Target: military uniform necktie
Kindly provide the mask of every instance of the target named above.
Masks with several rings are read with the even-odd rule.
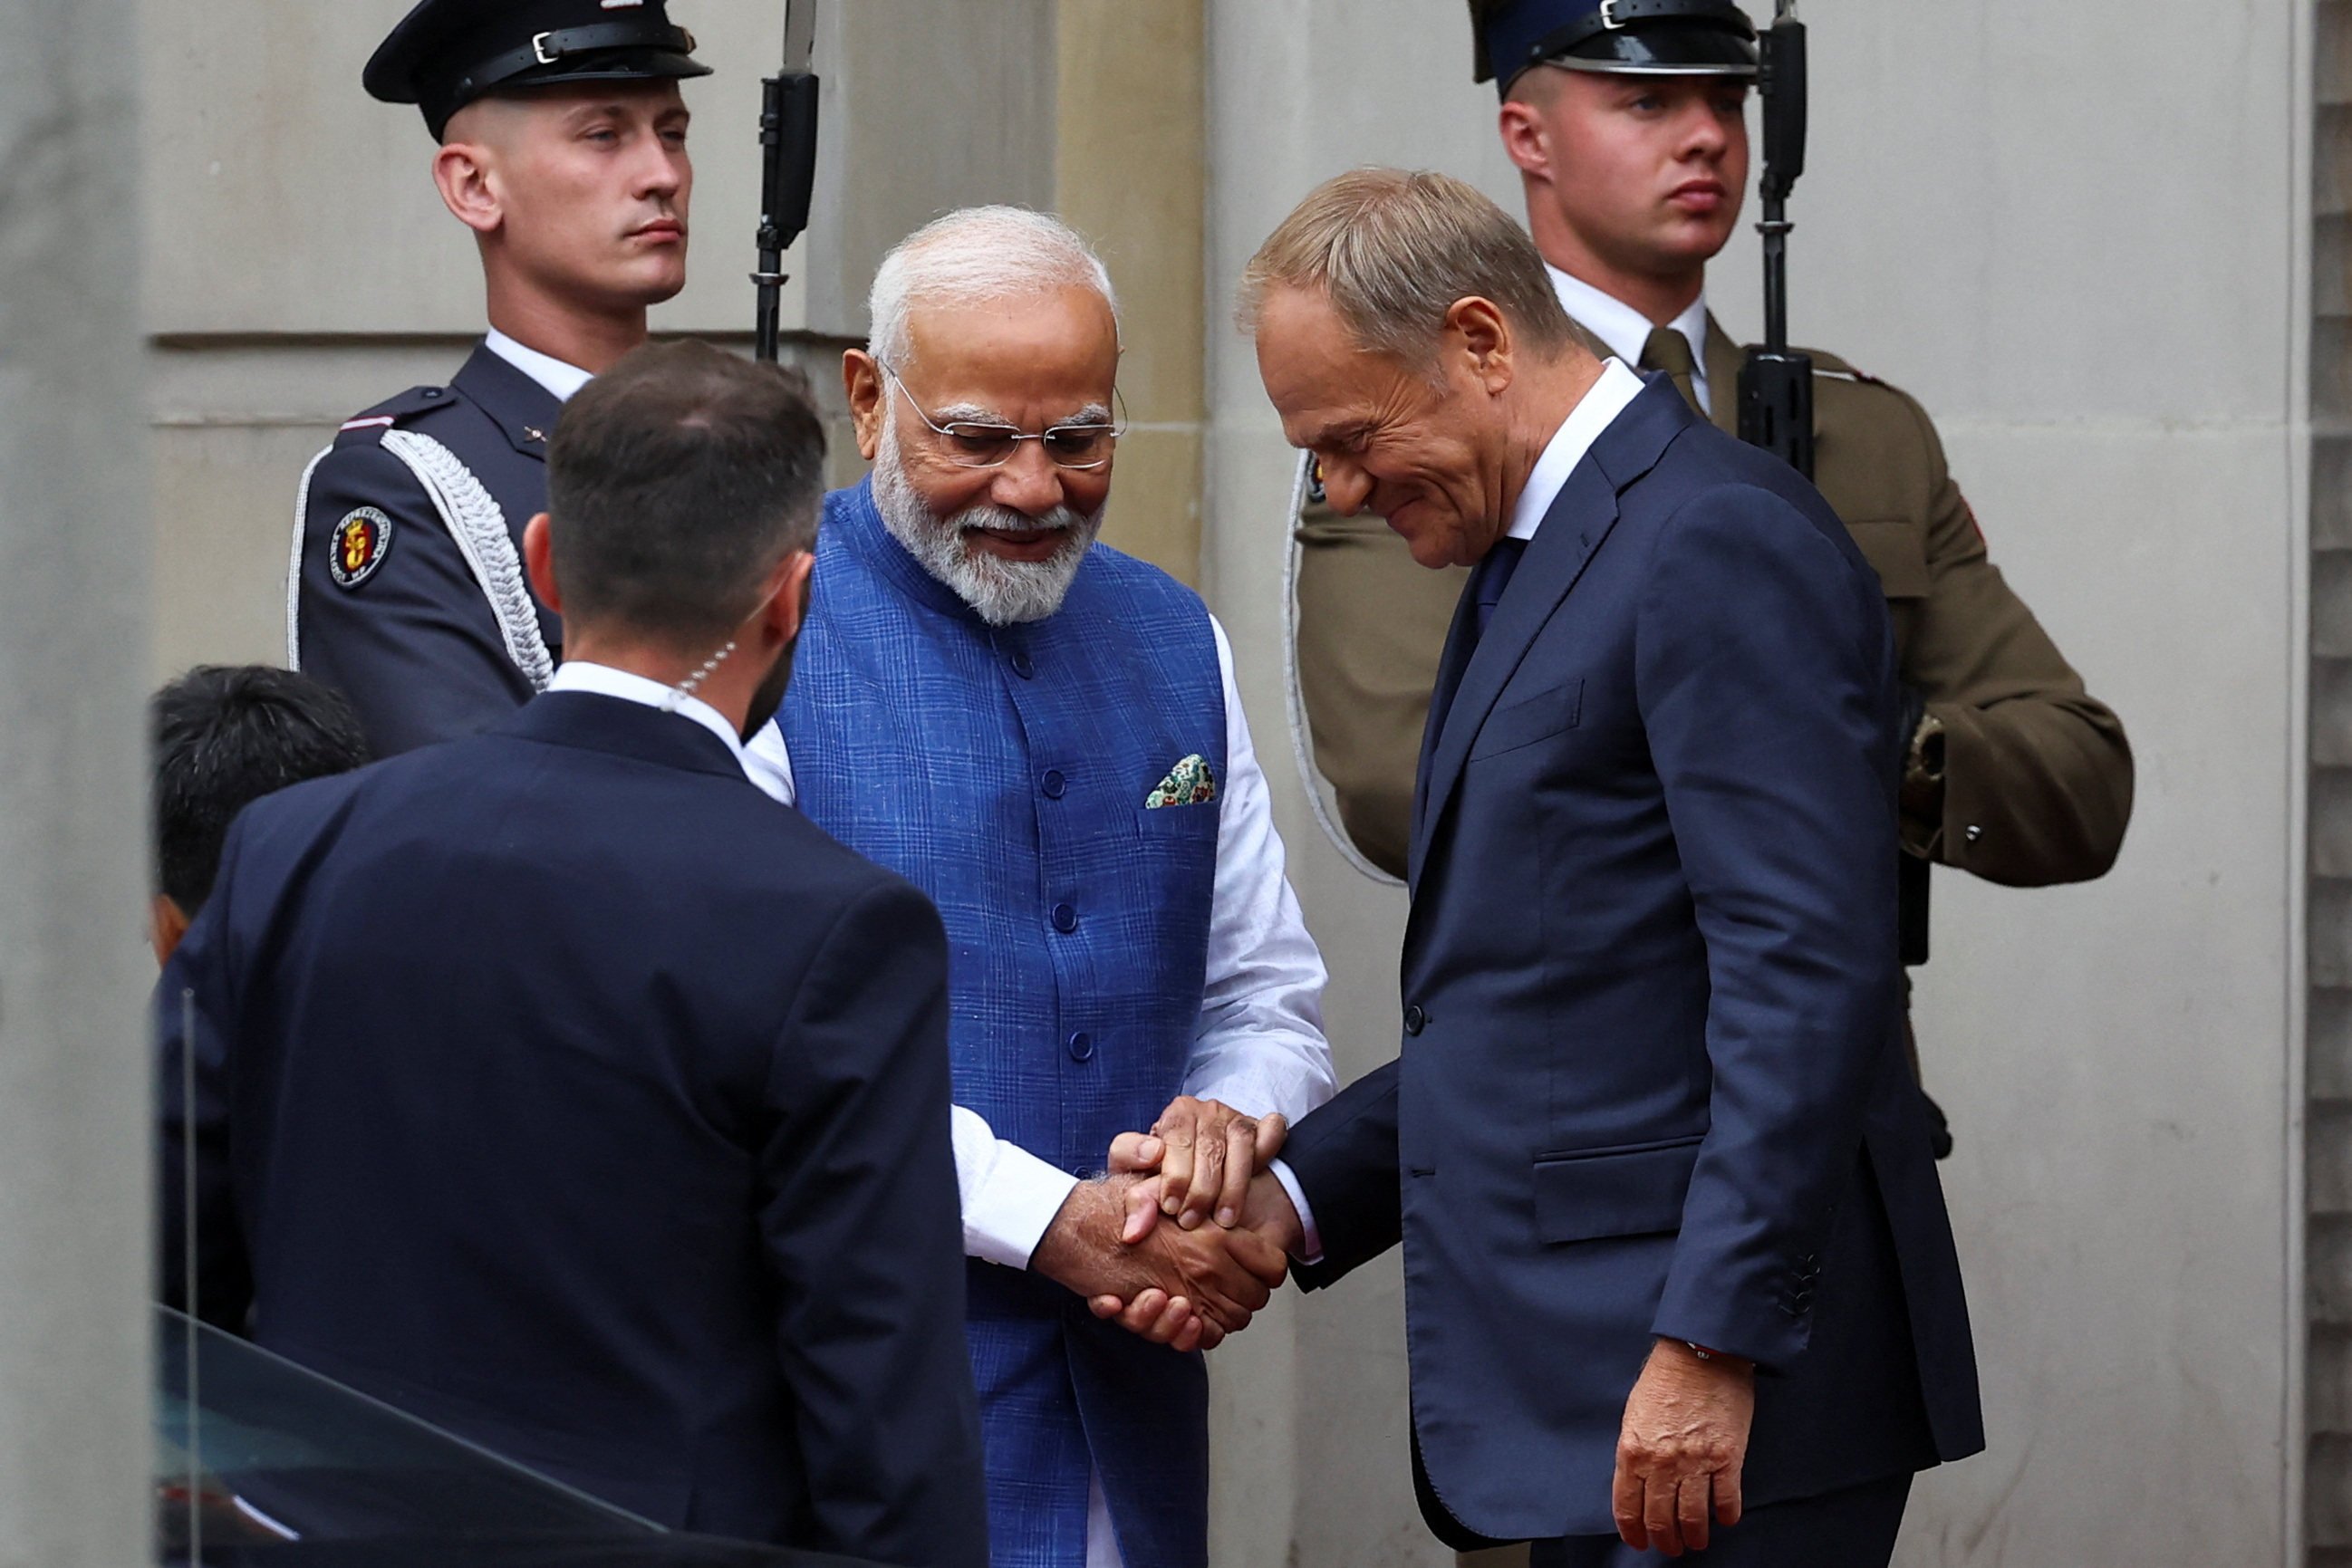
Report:
[[[1650,332],[1642,351],[1639,368],[1644,371],[1664,371],[1676,390],[1694,411],[1704,414],[1695,385],[1696,361],[1687,339],[1673,327],[1656,327]]]

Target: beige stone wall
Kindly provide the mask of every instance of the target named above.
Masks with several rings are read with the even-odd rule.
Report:
[[[0,1563],[79,1568],[153,1562],[159,1511],[151,1407],[154,1393],[150,1068],[144,1002],[155,973],[139,928],[144,913],[146,477],[137,430],[139,362],[135,330],[136,88],[121,65],[130,0],[11,0],[0,19],[0,247],[7,278],[0,287]]]
[[[1202,0],[1059,0],[1055,202],[1059,213],[1097,244],[1122,301],[1124,347],[1119,382],[1129,417],[1106,538],[1197,585],[1201,550],[1200,471],[1203,423],[1204,18]]]

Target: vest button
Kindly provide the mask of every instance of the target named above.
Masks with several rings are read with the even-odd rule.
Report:
[[[1066,779],[1061,771],[1050,768],[1042,777],[1041,789],[1044,795],[1050,800],[1061,800],[1066,792]]]
[[[1034,666],[1030,655],[1025,650],[1014,651],[1011,658],[1011,665],[1016,675],[1024,680],[1034,679]]]
[[[1409,1036],[1420,1036],[1427,1023],[1427,1015],[1418,1004],[1407,1008],[1403,1016],[1403,1030]]]
[[[1051,920],[1055,930],[1064,934],[1074,933],[1077,925],[1077,914],[1074,906],[1067,903],[1058,903],[1051,910]]]
[[[1070,1035],[1067,1041],[1067,1051],[1072,1060],[1080,1062],[1089,1061],[1095,1056],[1095,1045],[1088,1032],[1077,1031]]]

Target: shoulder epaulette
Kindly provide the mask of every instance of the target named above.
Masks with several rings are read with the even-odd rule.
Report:
[[[1805,350],[1813,356],[1815,378],[1832,380],[1854,384],[1893,389],[1880,378],[1855,366],[1839,357],[1814,350]]]
[[[463,401],[463,394],[447,386],[417,386],[384,401],[343,422],[338,428],[338,444],[352,437],[372,438],[383,431],[406,425],[418,416],[428,414]]]

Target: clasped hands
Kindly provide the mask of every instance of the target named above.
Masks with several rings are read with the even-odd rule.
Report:
[[[1288,1254],[1301,1244],[1297,1211],[1265,1167],[1281,1148],[1287,1126],[1279,1113],[1257,1120],[1220,1103],[1180,1095],[1147,1132],[1123,1134],[1111,1144],[1106,1176],[1078,1184],[1040,1241],[1030,1266],[1087,1299],[1097,1318],[1113,1319],[1148,1341],[1182,1351],[1211,1348],[1247,1324],[1286,1277]]]

